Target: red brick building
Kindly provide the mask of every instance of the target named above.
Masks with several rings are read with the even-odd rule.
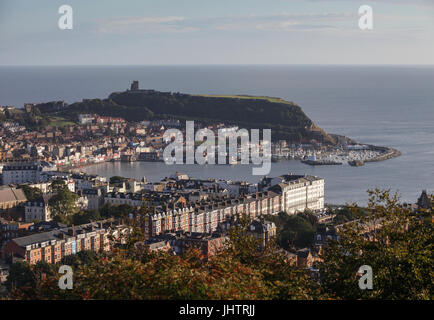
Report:
[[[3,260],[11,262],[11,260],[21,259],[31,264],[35,264],[40,261],[44,261],[48,263],[58,263],[65,257],[81,251],[90,250],[95,252],[106,251],[110,251],[112,247],[109,237],[111,227],[107,224],[99,223],[91,223],[89,224],[50,231],[13,239],[4,245],[2,249],[2,256]]]

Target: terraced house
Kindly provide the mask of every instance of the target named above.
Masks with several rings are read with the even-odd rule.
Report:
[[[52,195],[45,194],[40,198],[33,201],[28,201],[25,205],[25,222],[38,221],[50,221],[52,218],[50,208],[48,203]]]
[[[142,204],[143,199],[142,194],[136,193],[126,193],[110,192],[105,195],[104,199],[104,203],[107,203],[111,205],[120,205],[124,204],[129,205],[135,207],[141,206]]]
[[[23,260],[31,264],[35,264],[40,261],[44,261],[48,263],[56,263],[61,261],[64,257],[75,254],[81,251],[90,250],[95,252],[104,251],[110,251],[112,247],[112,242],[109,238],[110,233],[116,237],[119,233],[116,226],[114,228],[110,222],[93,223],[51,231],[13,239],[4,245],[2,249],[2,256],[3,260],[12,262],[18,260]]]
[[[172,210],[156,208],[153,213],[149,213],[144,216],[144,228],[145,234],[149,237],[153,237],[166,232],[173,232],[182,231],[186,232],[209,233],[217,230],[218,225],[231,217],[239,215],[246,215],[253,218],[268,214],[275,215],[281,211],[281,200],[279,194],[270,191],[266,191],[239,197],[236,199],[223,199],[206,201],[174,208]]]
[[[302,212],[307,209],[315,211],[324,209],[324,179],[318,177],[305,175],[290,175],[284,175],[274,178],[265,178],[261,180],[260,185],[263,190],[269,190],[281,194],[281,210],[289,214],[294,214],[298,212]]]
[[[2,181],[3,185],[15,184],[32,183],[42,182],[46,179],[43,174],[44,172],[52,170],[53,168],[49,163],[45,162],[40,162],[38,163],[17,163],[9,165],[4,165],[2,172]]]

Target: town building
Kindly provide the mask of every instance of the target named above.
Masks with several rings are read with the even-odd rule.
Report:
[[[42,193],[47,193],[51,190],[50,189],[51,182],[42,182],[38,183],[26,184],[28,187],[33,188],[39,189]]]
[[[277,230],[276,226],[273,222],[265,220],[265,218],[261,216],[253,219],[247,227],[247,234],[252,236],[259,240],[260,248],[265,248],[267,244],[275,238],[277,234]],[[222,233],[226,233],[232,228],[238,225],[239,221],[234,217],[232,217],[223,222],[219,223],[217,230]]]
[[[95,117],[93,115],[87,114],[79,114],[78,116],[78,120],[81,125],[92,124],[94,120]]]
[[[419,209],[423,209],[427,210],[431,208],[431,205],[432,207],[431,201],[427,194],[426,190],[423,190],[420,197],[418,198],[417,205]]]
[[[261,242],[260,243],[260,244],[263,249],[270,241],[276,237],[277,233],[276,225],[273,222],[264,220],[263,218],[255,218],[250,224],[247,229],[248,233],[252,235]]]
[[[41,198],[31,201],[26,202],[25,207],[25,222],[40,221],[49,221],[52,219],[51,212],[48,202],[52,195],[46,194],[41,197]]]
[[[104,197],[103,193],[102,188],[93,188],[89,189],[85,189],[81,191],[82,196],[86,198],[87,200],[87,210],[98,210],[104,203]]]
[[[314,260],[311,252],[309,248],[304,248],[297,251],[297,266],[300,267],[307,268],[312,266]]]
[[[9,273],[9,266],[0,259],[0,287],[1,289],[1,285],[5,283],[7,280]]]
[[[191,233],[177,232],[175,233],[168,233],[160,235],[146,241],[145,242],[145,247],[152,251],[169,251],[177,255],[183,255],[188,249],[199,249],[204,258],[208,258],[216,254],[224,248],[227,238],[224,234],[218,232],[208,233]]]
[[[15,189],[17,188],[2,186],[4,187],[0,187],[0,211],[8,210],[17,206],[20,204],[24,203],[28,200],[27,199],[22,189]]]
[[[5,165],[2,170],[2,181],[3,185],[15,184],[32,183],[44,182],[44,177],[43,173],[47,171],[56,170],[58,169],[46,162],[40,162],[38,163],[29,163],[9,164]]]
[[[134,207],[138,207],[142,206],[143,202],[142,194],[138,193],[126,193],[112,192],[108,192],[104,197],[104,204],[117,205],[129,205]]]
[[[290,175],[285,175],[274,178],[265,178],[260,181],[260,188],[273,191],[277,193],[281,194],[281,210],[289,214],[294,214],[298,212],[303,212],[308,209],[313,211],[324,210],[324,179],[313,176],[306,176],[294,175],[288,174]]]
[[[125,123],[125,120],[122,118],[118,117],[100,116],[95,116],[95,122],[98,124],[120,124]]]
[[[51,263],[59,263],[64,257],[75,254],[78,252],[88,250],[96,252],[105,251],[111,251],[113,242],[109,237],[113,232],[114,228],[118,228],[121,226],[113,227],[112,222],[104,221],[82,225],[70,227],[31,235],[13,239],[3,246],[2,251],[2,257],[4,261],[9,262],[20,260],[26,261],[30,264],[35,264],[40,261]]]
[[[150,238],[163,233],[180,231],[189,232],[208,233],[216,231],[219,224],[232,217],[246,215],[253,219],[262,215],[276,215],[281,211],[280,202],[280,195],[270,191],[263,192],[244,196],[234,199],[214,199],[203,203],[185,204],[169,209],[168,207],[155,209],[154,213],[149,213],[144,216],[144,230],[146,235]]]
[[[32,225],[33,227],[33,223],[24,223],[13,221],[6,220],[0,217],[0,249],[2,245],[3,244],[12,239],[15,238],[26,235],[30,232],[29,230]]]
[[[331,241],[339,241],[339,236],[336,229],[334,227],[328,226],[324,226],[326,227],[321,228],[315,233],[314,238],[314,246],[317,251],[320,252],[326,247],[328,242]]]

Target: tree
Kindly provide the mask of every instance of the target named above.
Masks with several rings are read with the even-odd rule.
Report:
[[[127,180],[128,179],[120,176],[112,176],[109,180],[110,184],[118,184],[123,182]]]
[[[57,194],[53,195],[49,200],[48,204],[53,216],[57,216],[64,217],[71,215],[77,212],[78,210],[76,203],[78,196],[65,187],[65,188],[59,190]]]
[[[323,292],[332,293],[343,299],[433,299],[433,270],[432,272],[434,235],[432,224],[433,207],[431,207],[429,220],[399,204],[397,195],[391,196],[389,191],[369,191],[370,196],[369,207],[370,214],[355,222],[346,224],[339,234],[339,241],[331,241],[325,249],[322,255],[323,261],[319,266],[322,279]],[[373,290],[360,290],[356,273],[362,265],[368,265],[372,267],[373,273]]]
[[[357,204],[354,204],[350,206],[344,206],[343,208],[335,209],[334,211],[332,210],[336,215],[333,222],[336,224],[342,224],[347,222],[352,221],[360,217],[366,216],[369,212],[370,211],[365,208],[357,206]]]
[[[76,225],[86,224],[95,221],[101,220],[101,217],[99,211],[91,210],[89,211],[82,211],[74,214],[71,218],[71,222]]]
[[[25,262],[18,261],[10,265],[8,279],[7,277],[6,286],[9,291],[15,288],[32,287],[34,284],[35,280],[29,264]]]
[[[115,206],[108,204],[104,204],[99,210],[100,216],[103,218],[109,218],[113,217],[116,218],[125,218],[131,213],[135,211],[135,208],[127,204],[123,204],[116,206]]]
[[[61,179],[56,179],[51,183],[50,188],[51,192],[56,193],[66,188],[67,188],[65,181]]]
[[[34,201],[42,197],[43,194],[41,190],[37,188],[30,187],[27,185],[22,185],[18,187],[21,189],[22,189],[28,201]]]
[[[312,246],[314,237],[316,230],[316,219],[310,212],[295,214],[297,215],[289,215],[286,213],[282,212],[277,216],[267,216],[267,219],[269,219],[275,223],[278,230],[278,244],[283,248],[288,249],[292,247],[300,248]]]
[[[83,251],[81,251],[75,254],[67,256],[63,258],[62,263],[70,266],[74,268],[76,268],[80,265],[88,265],[96,261],[98,257],[98,254],[93,251],[87,250]]]

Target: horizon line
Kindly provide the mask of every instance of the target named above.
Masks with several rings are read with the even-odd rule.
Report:
[[[296,64],[241,64],[229,63],[223,64],[217,63],[213,64],[211,63],[209,64],[0,64],[0,67],[135,67],[139,66],[144,67],[180,67],[187,66],[185,67],[216,66],[361,66],[359,67],[368,66],[376,66],[415,67],[421,67],[425,66],[429,67],[433,67],[434,63],[430,64],[387,64],[377,63],[357,64],[347,63],[339,64],[329,63],[321,64],[311,63],[302,64],[304,63]]]

